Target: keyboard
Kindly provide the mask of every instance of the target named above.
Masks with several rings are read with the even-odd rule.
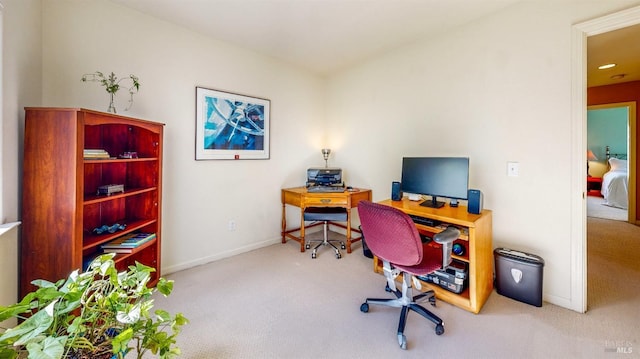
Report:
[[[409,216],[412,220],[415,223],[427,226],[434,227],[440,224],[440,222],[439,221],[428,218],[418,216],[409,214]]]
[[[317,185],[315,186],[311,186],[307,188],[307,191],[313,193],[340,193],[344,192],[345,188],[344,187],[326,186]]]

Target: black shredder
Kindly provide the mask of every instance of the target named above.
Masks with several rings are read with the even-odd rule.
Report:
[[[542,307],[542,297],[543,275],[544,260],[539,256],[510,249],[502,248],[496,248],[494,252],[496,279],[496,289],[498,293],[507,297],[538,307]]]

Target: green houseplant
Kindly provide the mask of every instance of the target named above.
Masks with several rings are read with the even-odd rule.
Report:
[[[37,279],[32,283],[39,288],[24,297],[20,302],[6,307],[0,307],[0,322],[10,318],[18,318],[23,321],[13,328],[4,330],[0,327],[0,358],[5,359],[21,358],[38,359],[69,358],[85,359],[123,358],[126,353],[135,352],[140,359],[146,351],[163,358],[171,358],[179,355],[181,350],[174,344],[182,326],[189,321],[181,314],[172,315],[163,310],[157,310],[152,314],[153,302],[152,295],[156,290],[167,297],[173,289],[173,281],[160,278],[155,289],[147,286],[154,269],[138,263],[121,272],[117,272],[112,253],[99,256],[91,263],[85,272],[74,271],[70,276],[55,283]]]
[[[116,113],[116,109],[114,105],[114,97],[120,88],[120,84],[122,81],[129,80],[131,81],[131,87],[127,88],[130,96],[129,105],[125,110],[125,111],[129,110],[133,103],[133,95],[139,91],[140,85],[139,78],[132,74],[127,77],[118,79],[118,77],[112,72],[106,77],[101,71],[97,71],[91,74],[84,74],[81,79],[84,82],[99,82],[106,90],[110,97],[110,101],[107,112]]]

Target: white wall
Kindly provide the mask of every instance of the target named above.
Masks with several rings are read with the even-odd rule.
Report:
[[[8,221],[16,221],[19,217],[19,185],[21,177],[22,139],[24,116],[23,106],[33,103],[41,103],[41,82],[42,78],[41,69],[42,62],[41,41],[42,28],[41,23],[41,0],[1,0],[4,5],[2,83],[3,88],[2,99],[3,104],[2,113],[2,170],[3,174],[2,187],[2,205],[3,211],[1,220]]]
[[[4,233],[0,234],[0,255],[2,259],[0,263],[0,306],[4,306],[12,304],[18,301],[18,227],[14,227]],[[0,321],[0,328],[6,328],[14,326],[18,320],[10,319],[5,321]]]
[[[308,73],[233,45],[220,42],[106,1],[71,1],[44,1],[43,6],[43,106],[79,107],[106,110],[108,103],[107,91],[96,83],[82,83],[81,75],[95,71],[114,72],[120,77],[132,74],[139,76],[141,84],[140,92],[134,98],[133,109],[123,114],[165,123],[163,221],[163,269],[167,272],[187,267],[280,241],[280,187],[303,184],[305,166],[315,161],[321,163],[323,104],[323,81]],[[209,161],[195,161],[195,86],[217,89],[271,100],[271,160]],[[127,99],[123,94],[116,107],[123,110]],[[236,231],[228,231],[228,220],[236,221]]]
[[[0,223],[13,222],[19,219],[19,203],[22,148],[22,139],[24,115],[23,107],[29,103],[41,103],[41,83],[41,0],[0,0],[4,4],[2,26],[2,88],[1,127],[0,154],[2,170],[1,189],[1,206]],[[0,236],[0,305],[7,305],[17,301],[18,228],[11,230]]]
[[[493,210],[494,248],[504,246],[538,254],[545,259],[544,300],[567,307],[576,306],[571,280],[572,263],[571,242],[583,239],[571,237],[572,193],[581,191],[581,182],[571,181],[572,158],[571,73],[571,24],[606,13],[615,7],[612,2],[604,4],[570,2],[540,3],[525,2],[460,28],[439,38],[410,46],[333,77],[328,85],[327,98],[328,133],[340,133],[340,137],[332,136],[340,153],[346,154],[339,165],[358,175],[358,185],[373,188],[374,200],[389,198],[391,181],[400,180],[401,156],[469,156],[471,165],[470,187],[483,190],[485,208]],[[520,177],[507,177],[507,161],[520,162]]]
[[[4,6],[0,0],[0,124],[3,124],[3,104],[2,106],[3,98],[2,100],[3,94],[2,87],[3,71],[1,71],[2,67],[3,51],[3,31],[4,27],[3,22],[3,14]],[[4,222],[3,199],[4,195],[2,190],[3,176],[2,160],[3,156],[2,145],[4,141],[2,137],[3,130],[1,125],[0,127],[0,223]]]

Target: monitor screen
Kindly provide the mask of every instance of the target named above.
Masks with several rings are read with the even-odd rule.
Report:
[[[466,200],[467,196],[469,175],[469,158],[465,157],[404,157],[402,164],[402,173],[401,186],[403,192],[432,196],[432,199],[424,202],[420,205],[431,207],[441,207],[445,202],[437,202],[437,197],[449,198],[455,200],[462,199]]]

